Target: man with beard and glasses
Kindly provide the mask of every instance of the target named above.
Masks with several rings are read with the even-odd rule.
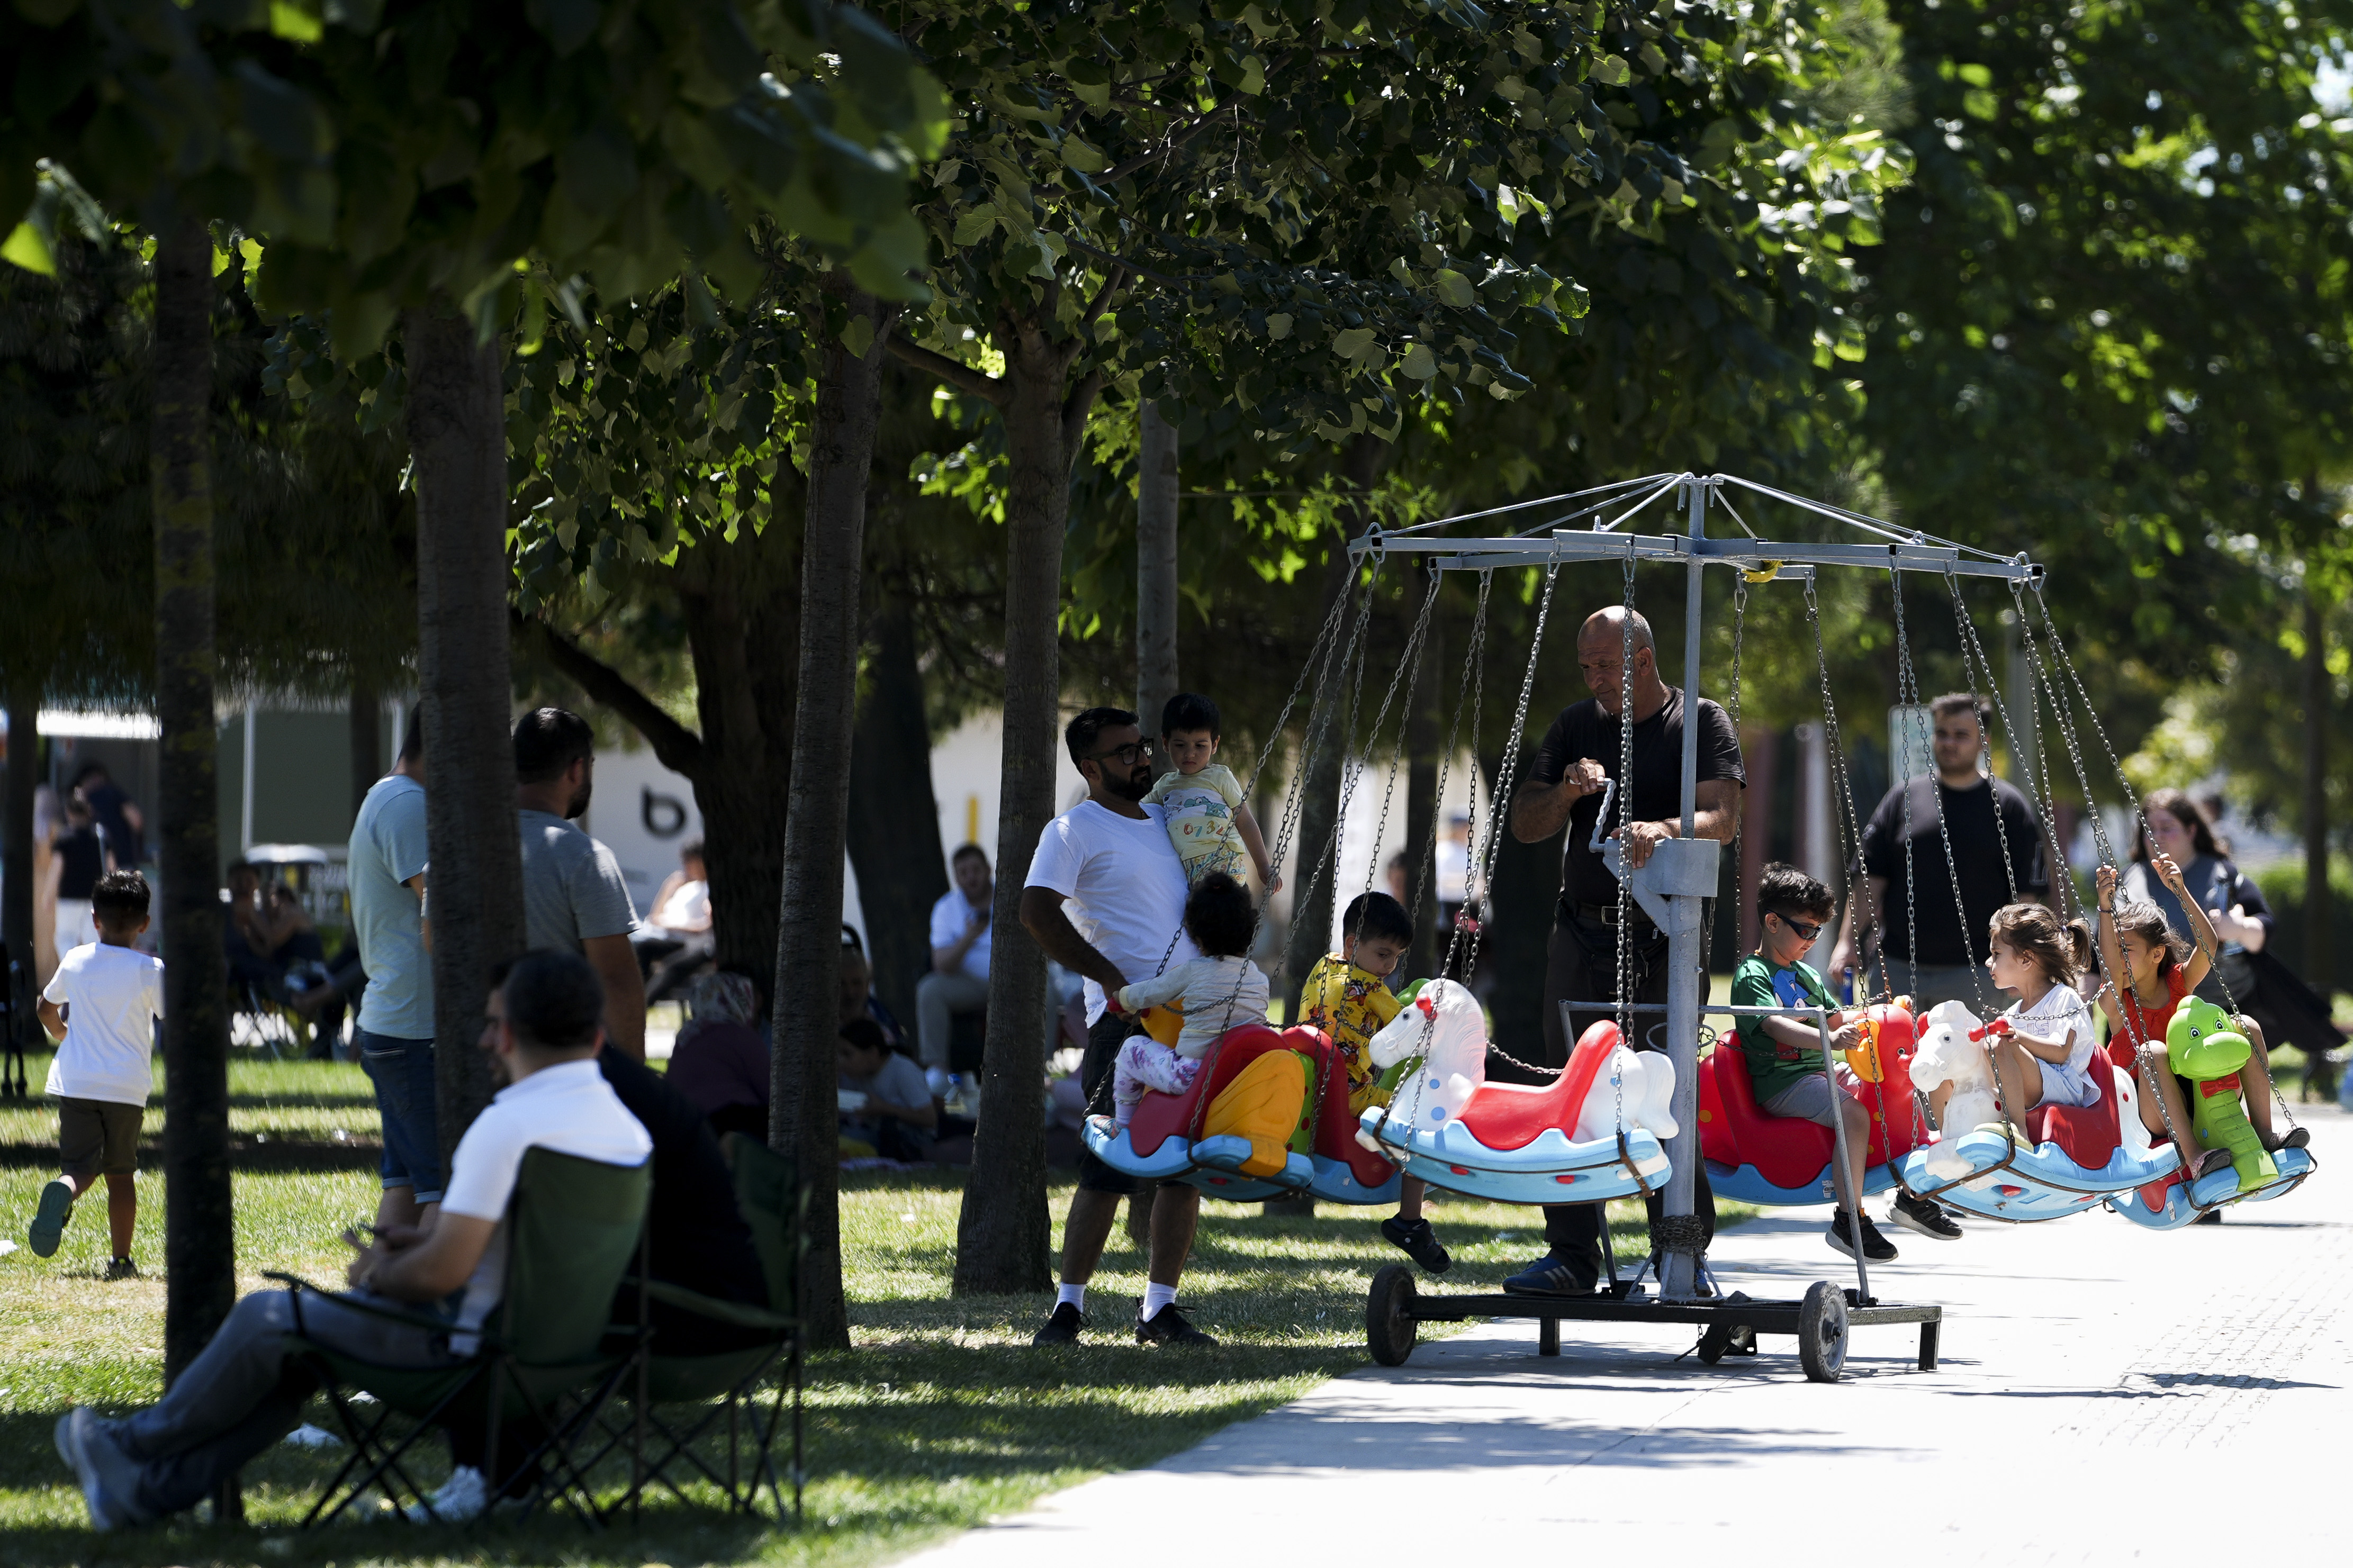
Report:
[[[522,716],[512,733],[528,947],[577,952],[595,969],[606,999],[605,1029],[613,1047],[641,1060],[645,1058],[645,985],[629,938],[637,921],[625,878],[611,851],[576,826],[593,795],[594,735],[583,718],[561,708],[543,707]]]
[[[1022,924],[1048,955],[1083,978],[1088,1032],[1081,1076],[1090,1104],[1135,1024],[1117,1010],[1116,993],[1127,983],[1143,980],[1198,954],[1181,925],[1188,884],[1158,806],[1141,804],[1155,785],[1154,767],[1134,711],[1102,706],[1082,711],[1066,726],[1066,747],[1090,795],[1044,828],[1027,875],[1018,911]],[[1082,1154],[1079,1182],[1068,1213],[1059,1301],[1033,1344],[1074,1342],[1083,1326],[1084,1292],[1112,1229],[1122,1197],[1134,1192],[1137,1182],[1089,1153]],[[1190,1325],[1174,1301],[1198,1216],[1199,1189],[1185,1184],[1162,1185],[1152,1205],[1147,1291],[1134,1331],[1139,1342],[1208,1346],[1217,1342]]]

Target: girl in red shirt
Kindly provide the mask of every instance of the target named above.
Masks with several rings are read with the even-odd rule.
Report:
[[[2134,1075],[2140,1119],[2153,1139],[2167,1138],[2168,1115],[2184,1171],[2192,1179],[2229,1163],[2227,1151],[2205,1151],[2196,1142],[2180,1080],[2170,1071],[2166,1033],[2176,1010],[2209,973],[2220,942],[2202,906],[2188,894],[2179,867],[2168,855],[2156,853],[2150,864],[2189,912],[2197,939],[2194,950],[2171,932],[2161,912],[2151,903],[2117,898],[2117,871],[2105,865],[2097,869],[2098,937],[2103,967],[2110,978],[2097,997],[2112,1030],[2107,1052],[2114,1066]],[[2236,1022],[2253,1047],[2250,1061],[2240,1074],[2250,1123],[2267,1150],[2284,1146],[2272,1131],[2272,1105],[2266,1048],[2259,1025],[2242,1015]],[[2286,1141],[2301,1147],[2308,1136],[2299,1128]],[[2125,975],[2129,989],[2121,997],[2112,977]]]

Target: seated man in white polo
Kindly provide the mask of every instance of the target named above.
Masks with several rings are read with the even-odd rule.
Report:
[[[955,886],[934,904],[930,918],[931,970],[917,983],[916,1000],[919,1053],[923,1067],[948,1070],[954,1015],[984,1011],[987,1002],[991,940],[990,926],[994,893],[992,868],[980,846],[967,842],[954,852],[950,865]]]
[[[306,1294],[298,1315],[289,1290],[259,1290],[241,1299],[213,1339],[157,1404],[109,1421],[85,1406],[71,1410],[56,1424],[56,1444],[80,1485],[93,1527],[101,1531],[155,1521],[191,1506],[294,1428],[315,1385],[308,1373],[288,1364],[283,1342],[290,1331],[384,1364],[434,1367],[474,1353],[476,1331],[496,1306],[505,1285],[504,1218],[525,1152],[535,1145],[607,1164],[638,1165],[651,1152],[651,1138],[618,1099],[597,1067],[604,999],[595,971],[574,952],[542,951],[523,955],[491,995],[480,1045],[504,1085],[458,1142],[445,1195],[419,1226],[385,1226],[350,1264],[347,1279],[356,1296],[427,1308],[448,1319],[444,1331],[374,1317],[316,1293]]]

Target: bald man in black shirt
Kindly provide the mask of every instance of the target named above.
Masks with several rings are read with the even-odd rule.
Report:
[[[1567,829],[1561,889],[1547,950],[1541,1066],[1563,1068],[1575,1036],[1562,1026],[1560,1001],[1617,1001],[1620,886],[1590,846],[1606,784],[1620,775],[1628,616],[1631,616],[1632,784],[1613,796],[1606,837],[1623,840],[1628,866],[1643,867],[1659,843],[1681,834],[1681,762],[1686,718],[1683,693],[1660,679],[1651,627],[1641,615],[1612,605],[1588,617],[1577,640],[1579,668],[1594,697],[1563,710],[1547,731],[1529,775],[1512,801],[1510,826],[1517,840],[1535,844]],[[1506,1291],[1523,1294],[1585,1294],[1594,1290],[1601,1271],[1599,1212],[1593,1205],[1546,1206],[1547,1255],[1504,1282]],[[1703,699],[1698,705],[1699,739],[1694,835],[1728,843],[1737,829],[1745,776],[1736,731],[1720,704]],[[1630,1001],[1663,1005],[1669,993],[1668,940],[1630,900],[1625,906]],[[1714,1237],[1713,1199],[1704,1165],[1694,1172],[1694,1209]],[[1633,1015],[1634,1048],[1664,1048],[1651,1031],[1660,1015]],[[1610,1013],[1579,1011],[1571,1023],[1577,1034]],[[1662,1211],[1660,1194],[1646,1200],[1653,1222]]]

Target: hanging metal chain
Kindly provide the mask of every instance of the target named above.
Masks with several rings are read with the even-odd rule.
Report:
[[[2035,597],[2052,648],[2083,705],[2086,716],[2131,808],[2138,831],[2146,836],[2144,842],[2154,843],[2155,835],[2141,800],[2134,789],[2088,696],[2083,681],[2059,634],[2044,596],[2043,584],[2034,584]],[[2270,1100],[2275,1113],[2285,1116],[2291,1129],[2297,1125],[2294,1112],[2277,1090],[2276,1082],[2270,1072],[2267,1048],[2261,1060]],[[2220,947],[2210,957],[2210,972],[2222,990],[2232,1016],[2238,1016],[2242,1009],[2221,967]],[[2119,985],[2120,996],[2126,987]]]
[[[1494,864],[1503,835],[1507,832],[1533,689],[1546,635],[1559,563],[1547,563],[1541,593],[1527,668],[1522,682],[1490,805],[1490,817],[1484,852],[1474,859],[1481,891],[1492,889]],[[1462,983],[1467,988],[1474,976],[1484,931],[1484,925],[1474,921],[1463,963]],[[1459,918],[1445,967],[1452,968],[1456,945],[1461,942],[1462,923]],[[1471,890],[1466,879],[1466,908]],[[1474,823],[1472,844],[1478,844]]]
[[[1631,666],[1634,649],[1635,563],[1632,537],[1629,538],[1622,573],[1620,705],[1617,712],[1620,731],[1620,763],[1616,800],[1622,874],[1618,889],[1617,988],[1614,995],[1620,1039],[1630,1048],[1636,1037],[1631,1026],[1630,969],[1631,965],[1630,926],[1632,865],[1627,858],[1630,846],[1630,831],[1632,824],[1634,730]],[[1616,1097],[1616,1127],[1623,1130],[1622,1074],[1612,1074]],[[1685,714],[1684,722],[1695,723],[1695,715]],[[1576,1042],[1567,1041],[1571,1053]]]
[[[1911,981],[1911,994],[1918,997],[1918,937],[1910,790],[1902,770],[1908,763],[1910,725],[1908,721],[1902,726],[1901,737],[1891,735],[1891,773],[1900,795],[1905,878],[1907,947],[1906,963]],[[1891,563],[1890,570],[1899,664],[1898,708],[1913,704],[1908,642],[1904,628],[1900,576]],[[1888,974],[1883,936],[1882,943],[1883,977],[1892,988],[1892,974]],[[1933,770],[1933,753],[1928,761]]]
[[[1745,572],[1735,571],[1734,607],[1735,616],[1729,713],[1736,745],[1740,736],[1743,681],[1743,656],[1747,582]],[[1731,847],[1735,879],[1735,919],[1746,907],[1743,878],[1746,822],[1744,812],[1736,820]],[[1704,922],[1702,933],[1702,974],[1711,973],[1714,921]]]
[[[2001,714],[2005,736],[2016,744],[1999,689],[1966,606],[1957,574],[1948,563],[1945,575],[1954,604],[1963,657],[1965,681],[1973,694],[1980,689],[1979,667],[1984,670],[1982,687]],[[1993,805],[1993,817],[2002,858],[2010,903],[2020,901],[2021,890],[2002,813],[1999,785],[1991,768],[1989,745],[1985,748],[1984,765]]]
[[[1419,672],[1426,649],[1426,641],[1444,573],[1432,567],[1426,596],[1411,630],[1400,674],[1409,705],[1399,718],[1392,761],[1373,838],[1373,853],[1369,859],[1363,890],[1370,891],[1377,876],[1380,848],[1384,843],[1398,772],[1410,764],[1406,754],[1414,717],[1411,706],[1412,696],[1418,689]],[[1377,751],[1381,721],[1377,720],[1372,733],[1372,747]],[[1382,710],[1385,716],[1388,705],[1385,700]]]
[[[1446,745],[1440,757],[1433,795],[1434,802],[1443,803],[1452,759],[1459,752],[1461,723],[1466,707],[1472,706],[1473,687],[1483,692],[1483,647],[1488,627],[1493,571],[1481,571],[1469,647]],[[1419,912],[1433,876],[1435,832],[1440,812],[1433,808],[1432,849],[1417,874],[1408,919],[1418,925]]]
[[[1940,766],[1935,753],[1932,714],[1928,761],[1932,797],[1936,803],[1938,832],[1962,940],[1965,961],[1970,973],[1973,997],[1982,1005],[1987,1002],[1984,973],[1975,956],[1967,909],[1959,884],[1950,829],[1943,798],[1945,788]],[[1915,708],[1925,709],[1905,633],[1899,574],[1892,563],[1889,569],[1894,593],[1900,668],[1910,685]],[[1916,987],[1917,947],[1915,929],[1914,952],[1914,972]],[[1994,803],[1997,826],[2000,818],[1998,796]]]

